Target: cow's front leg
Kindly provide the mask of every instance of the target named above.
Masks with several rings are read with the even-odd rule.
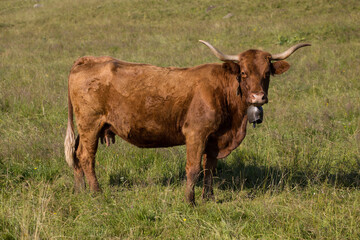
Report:
[[[194,133],[187,135],[186,140],[187,155],[186,170],[187,181],[186,184],[185,197],[186,201],[194,205],[195,205],[195,193],[194,188],[199,176],[201,169],[201,159],[203,154],[204,148],[204,142],[205,140],[203,139],[195,133]]]
[[[195,204],[195,198],[194,187],[201,171],[201,160],[204,153],[206,143],[209,136],[218,129],[221,122],[221,113],[215,110],[219,108],[218,103],[214,97],[214,92],[207,86],[199,86],[199,89],[197,93],[194,97],[190,105],[182,130],[185,137],[187,150],[187,154],[186,171],[187,179],[185,195],[186,200],[190,203]]]
[[[203,161],[204,181],[202,196],[203,199],[205,200],[210,199],[214,199],[213,186],[213,176],[215,172],[217,163],[217,158],[212,156],[208,154],[204,154]]]

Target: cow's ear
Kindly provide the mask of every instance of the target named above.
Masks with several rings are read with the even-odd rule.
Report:
[[[290,64],[286,61],[280,60],[282,61],[278,61],[271,63],[271,73],[274,74],[281,74],[285,72],[290,68]]]
[[[238,75],[240,72],[240,68],[238,64],[234,62],[230,61],[227,61],[223,63],[222,66],[226,71],[232,73],[230,74],[234,74]]]

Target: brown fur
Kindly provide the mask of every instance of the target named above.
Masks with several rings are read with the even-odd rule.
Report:
[[[213,198],[212,176],[216,167],[217,159],[226,157],[241,143],[246,134],[247,117],[246,111],[251,102],[253,93],[263,93],[263,98],[258,105],[266,104],[270,74],[278,74],[287,70],[287,62],[272,64],[269,59],[270,54],[259,50],[249,50],[239,55],[239,62],[226,62],[222,64],[206,64],[189,68],[164,68],[151,65],[123,62],[110,57],[82,57],[75,62],[71,70],[68,83],[69,101],[69,112],[67,136],[65,142],[66,160],[74,168],[75,186],[77,190],[85,188],[84,174],[91,190],[101,191],[94,170],[96,153],[99,139],[109,145],[111,140],[115,141],[114,134],[119,135],[123,139],[139,147],[168,147],[186,144],[187,152],[186,172],[187,180],[185,195],[188,202],[195,203],[194,192],[194,186],[201,170],[201,162],[203,158],[204,178],[203,198]],[[74,141],[73,120],[73,109],[75,114],[78,132],[78,143]],[[236,78],[240,74],[241,97],[236,94],[239,83]]]

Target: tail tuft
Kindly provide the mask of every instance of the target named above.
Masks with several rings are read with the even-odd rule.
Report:
[[[64,143],[65,155],[65,159],[68,164],[70,167],[74,167],[74,163],[75,145],[75,136],[73,128],[71,123],[69,122],[68,122],[65,140]]]
[[[73,108],[70,96],[70,76],[69,74],[68,85],[68,119],[67,126],[66,135],[64,143],[65,159],[68,164],[70,167],[74,167],[75,163],[74,164],[75,159],[76,143],[74,131],[73,116]]]

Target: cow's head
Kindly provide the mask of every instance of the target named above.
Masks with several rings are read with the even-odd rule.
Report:
[[[284,52],[279,54],[272,54],[259,50],[248,50],[237,55],[228,55],[224,54],[207,42],[202,40],[199,40],[211,49],[215,56],[221,60],[230,64],[234,64],[238,65],[238,74],[239,88],[238,92],[244,95],[248,104],[251,105],[260,106],[268,102],[268,90],[270,78],[270,75],[281,74],[285,72],[289,69],[290,65],[284,60],[301,47],[310,46],[310,44],[304,43],[295,45]]]

